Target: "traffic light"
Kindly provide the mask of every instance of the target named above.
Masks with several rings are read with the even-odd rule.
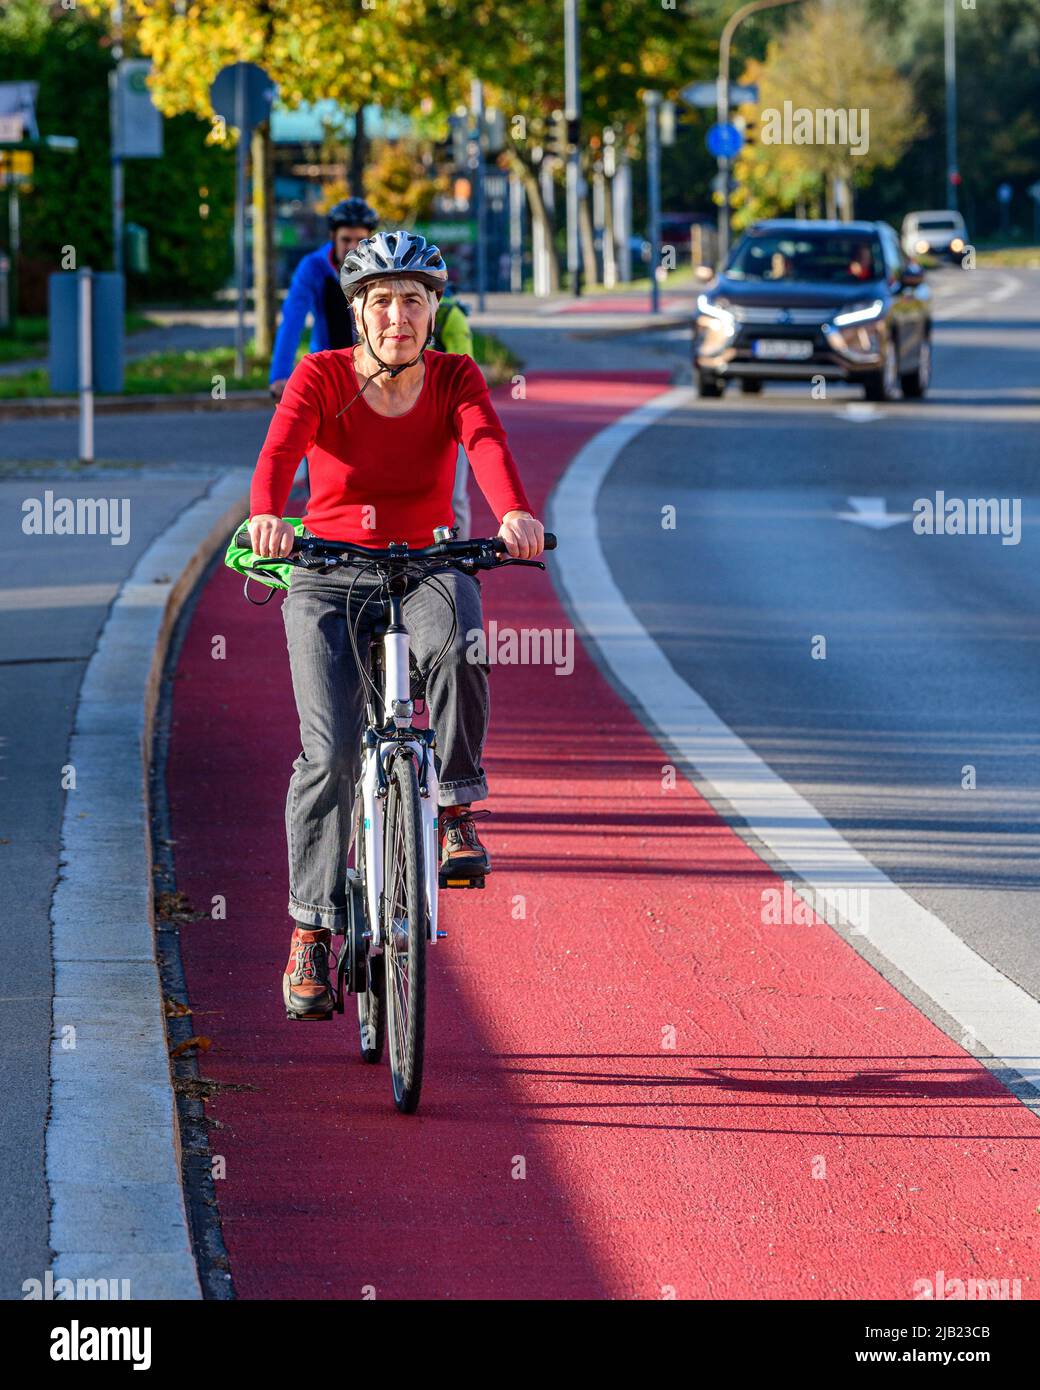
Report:
[[[568,152],[568,125],[563,110],[553,110],[550,120],[545,147],[547,154],[562,161],[566,161]]]
[[[752,146],[759,143],[759,125],[760,113],[757,108],[745,107],[742,114],[735,122],[742,130],[745,146]]]
[[[453,165],[457,168],[465,168],[468,161],[468,131],[469,121],[467,109],[459,106],[448,118]]]

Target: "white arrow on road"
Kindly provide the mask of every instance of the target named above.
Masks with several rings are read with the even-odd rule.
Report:
[[[849,403],[837,412],[840,417],[856,423],[863,423],[885,418],[885,413],[871,404]]]
[[[848,497],[848,501],[853,510],[838,513],[839,519],[863,525],[875,529],[884,529],[911,519],[911,514],[888,513],[886,499],[875,497]]]

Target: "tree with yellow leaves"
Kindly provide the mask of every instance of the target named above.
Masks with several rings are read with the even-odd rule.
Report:
[[[806,7],[768,47],[765,63],[748,65],[746,78],[759,84],[759,109],[744,107],[739,113],[758,121],[758,142],[745,146],[735,164],[734,226],[744,227],[760,218],[795,209],[825,210],[828,216],[852,217],[852,197],[839,194],[868,182],[877,170],[892,167],[924,126],[914,111],[911,85],[891,64],[888,33],[859,6],[816,5]],[[856,138],[841,136],[855,130]],[[817,120],[816,112],[830,114]]]
[[[337,0],[125,0],[125,28],[135,47],[152,60],[151,92],[156,105],[168,116],[189,110],[206,119],[214,119],[208,91],[222,68],[241,61],[259,64],[278,86],[279,101],[291,108],[307,101],[340,100],[351,110],[371,101],[408,113],[433,103],[446,109],[457,101],[462,85],[462,49],[437,40],[437,15],[424,0],[395,0],[391,12],[386,5],[352,9]],[[254,183],[254,273],[256,312],[256,349],[261,356],[270,352],[276,315],[272,246],[273,180],[269,123],[255,131],[252,146]],[[78,0],[82,9],[106,15],[110,8],[108,0]],[[220,121],[213,121],[212,141],[232,139]]]

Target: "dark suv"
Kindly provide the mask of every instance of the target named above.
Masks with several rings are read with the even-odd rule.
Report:
[[[729,379],[738,377],[745,392],[759,392],[764,381],[821,378],[861,383],[869,400],[893,400],[901,386],[903,396],[924,397],[931,376],[931,297],[920,266],[904,257],[896,231],[886,223],[791,220],[768,220],[750,227],[734,248],[723,270],[698,298],[693,347],[694,364],[701,396],[721,396]]]

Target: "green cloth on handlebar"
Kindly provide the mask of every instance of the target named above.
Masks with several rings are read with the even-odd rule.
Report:
[[[254,554],[251,548],[238,546],[234,541],[239,531],[247,527],[248,518],[235,527],[224,558],[225,565],[237,572],[273,589],[288,589],[294,565],[286,563],[276,564]],[[283,518],[300,537],[304,534],[304,522],[298,518]],[[254,568],[258,564],[271,568]]]

